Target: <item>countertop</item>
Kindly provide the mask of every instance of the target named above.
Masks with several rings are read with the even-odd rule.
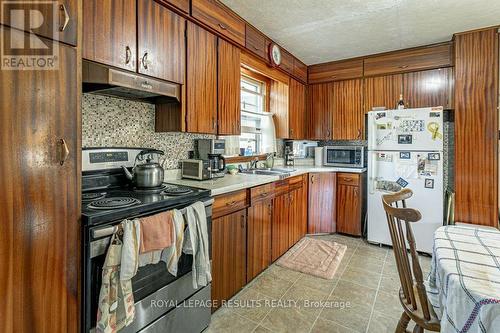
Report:
[[[228,174],[224,177],[211,180],[202,181],[182,179],[175,178],[165,179],[167,183],[211,190],[212,197],[213,196],[219,195],[239,190],[253,187],[280,180],[279,176],[245,174],[244,174],[237,173],[239,174],[233,175]],[[300,166],[288,167],[277,166],[276,168],[296,170],[289,173],[291,177],[307,173],[328,172],[365,173],[367,168],[349,168],[327,167],[321,167],[310,165],[298,165]]]

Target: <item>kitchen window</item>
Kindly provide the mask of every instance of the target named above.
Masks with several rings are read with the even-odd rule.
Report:
[[[264,133],[263,132],[263,126],[267,123],[265,118],[269,118],[269,114],[266,114],[266,83],[249,77],[245,75],[242,75],[241,80],[241,134],[239,138],[239,142],[240,152],[244,152],[245,156],[257,155],[263,152],[262,146]]]

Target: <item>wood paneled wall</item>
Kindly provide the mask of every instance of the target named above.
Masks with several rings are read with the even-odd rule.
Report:
[[[455,40],[455,166],[455,189],[456,193],[455,214],[455,221],[494,226],[498,225],[498,99],[499,66],[498,37],[497,28],[456,35]]]

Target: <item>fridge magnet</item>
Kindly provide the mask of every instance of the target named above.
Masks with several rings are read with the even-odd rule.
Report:
[[[411,159],[411,152],[400,152],[400,159]]]
[[[384,112],[379,112],[375,114],[375,118],[376,120],[386,117],[386,113]]]
[[[434,188],[434,179],[426,178],[425,181],[425,185],[424,183],[425,188],[432,189]]]
[[[402,120],[400,124],[400,130],[403,132],[423,132],[425,128],[425,124],[424,120]]]
[[[377,124],[377,130],[386,130],[387,128],[387,124],[383,123],[379,124]]]
[[[407,181],[400,177],[400,178],[395,182],[403,188],[405,188],[409,183]]]
[[[430,132],[432,136],[432,140],[442,139],[443,137],[441,133],[439,131],[439,124],[435,122],[429,122],[427,126],[428,131]]]
[[[437,112],[430,112],[429,115],[429,117],[437,118],[441,116],[441,113]]]
[[[428,160],[429,160],[433,161],[432,160],[436,161],[440,160],[440,153],[429,153],[428,156]]]
[[[380,181],[376,181],[376,189],[381,191],[394,192],[398,192],[402,189],[400,185],[393,181],[379,180]]]
[[[380,153],[378,153],[376,157],[377,161],[386,162],[391,162],[393,161],[392,154]]]
[[[412,144],[413,140],[413,138],[411,134],[404,134],[402,135],[398,135],[398,144]]]

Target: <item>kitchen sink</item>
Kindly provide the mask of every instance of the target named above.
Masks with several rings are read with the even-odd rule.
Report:
[[[295,169],[290,169],[270,168],[263,168],[259,169],[250,169],[244,170],[240,173],[247,174],[262,175],[279,176],[281,180],[282,179],[289,177],[291,172],[295,171]]]

